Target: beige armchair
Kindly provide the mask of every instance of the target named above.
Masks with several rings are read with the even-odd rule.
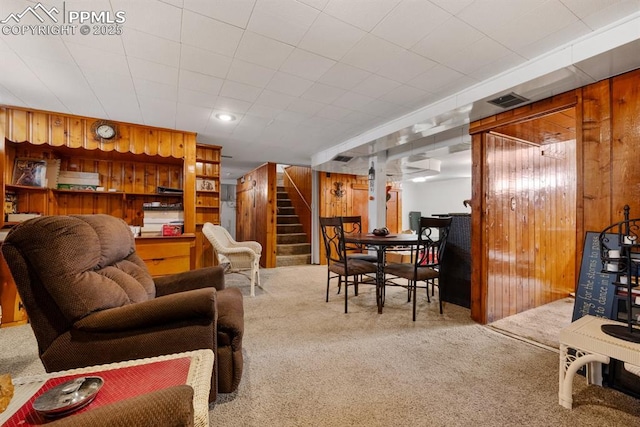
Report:
[[[262,247],[260,243],[253,241],[236,242],[224,227],[208,223],[203,224],[203,233],[213,246],[217,254],[219,263],[221,264],[228,263],[230,266],[230,272],[243,274],[249,278],[251,287],[250,292],[251,296],[255,296],[255,282],[260,286],[259,265],[261,255]],[[249,276],[243,271],[250,270]]]

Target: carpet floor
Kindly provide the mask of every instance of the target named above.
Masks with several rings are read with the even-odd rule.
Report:
[[[640,401],[615,390],[587,385],[583,377],[576,378],[574,385],[574,410],[568,410],[558,405],[558,355],[556,351],[499,333],[493,328],[476,324],[470,318],[469,309],[446,303],[443,316],[438,313],[437,294],[430,304],[419,294],[418,321],[411,321],[411,307],[403,288],[388,288],[384,312],[377,314],[374,287],[362,285],[358,297],[349,289],[349,314],[344,314],[344,294],[336,295],[336,284],[332,284],[329,303],[325,302],[326,266],[298,266],[261,270],[262,288],[256,288],[256,297],[250,297],[248,280],[236,274],[226,276],[228,285],[239,287],[245,296],[244,372],[238,391],[221,395],[216,403],[210,405],[210,424],[229,426],[545,426],[611,426],[640,424]],[[28,326],[0,329],[0,372],[9,372],[14,376],[38,373],[36,344]]]

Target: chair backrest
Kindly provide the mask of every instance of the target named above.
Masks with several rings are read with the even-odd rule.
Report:
[[[210,242],[213,246],[215,250],[218,254],[222,254],[226,253],[231,246],[234,241],[232,237],[224,227],[207,222],[203,226],[202,231],[205,236]]]
[[[135,252],[135,240],[128,225],[121,219],[107,215],[44,216],[30,220],[15,226],[7,236],[2,246],[2,251],[28,315],[42,353],[58,335],[70,329],[74,322],[93,312],[155,298],[155,284],[143,261]]]
[[[346,252],[344,234],[344,229],[341,217],[320,217],[319,221],[322,233],[325,249],[328,264],[337,262],[342,263],[346,263]]]
[[[340,218],[342,218],[343,228],[344,234],[357,234],[363,232],[362,227],[362,221],[361,216],[344,216]],[[364,245],[356,243],[346,243],[345,245],[347,252],[362,252]]]
[[[421,217],[419,226],[418,235],[417,255],[414,260],[416,268],[423,267],[428,267],[433,268],[438,267],[445,254],[446,241],[448,236],[452,221],[452,217]]]

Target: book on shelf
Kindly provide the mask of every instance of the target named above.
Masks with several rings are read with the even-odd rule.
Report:
[[[46,177],[47,161],[43,159],[23,158],[16,158],[14,163],[13,180],[13,184],[16,185],[38,187],[46,187]]]
[[[628,288],[625,286],[618,286],[616,292],[617,295],[626,297],[628,294]],[[632,297],[633,296],[640,296],[640,286],[636,286],[631,288]]]

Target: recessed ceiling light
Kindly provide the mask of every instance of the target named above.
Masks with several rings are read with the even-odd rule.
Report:
[[[226,113],[220,113],[216,114],[216,116],[219,120],[224,121],[232,121],[236,120],[236,117],[230,114]]]

